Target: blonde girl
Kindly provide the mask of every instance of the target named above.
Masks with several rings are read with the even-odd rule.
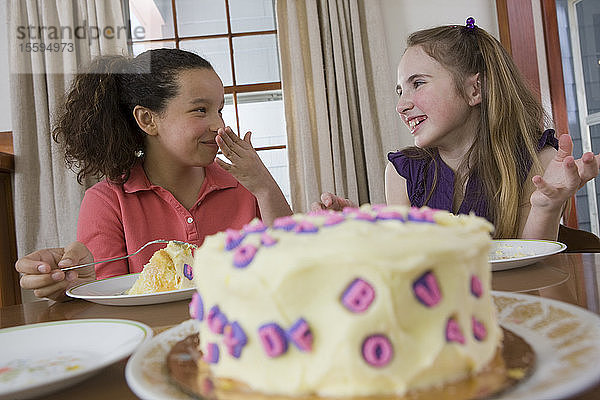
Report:
[[[445,209],[457,213],[473,212],[495,223],[495,238],[517,237],[555,240],[565,202],[586,182],[597,175],[600,156],[588,152],[576,161],[572,156],[572,141],[568,135],[562,135],[557,141],[552,130],[544,130],[545,119],[542,106],[530,90],[510,57],[498,41],[469,18],[465,26],[443,26],[414,32],[407,40],[407,48],[398,67],[397,91],[399,98],[396,110],[414,137],[415,146],[388,154],[389,163],[386,169],[386,199],[388,203]],[[313,208],[339,208],[352,203],[329,193],[323,193],[320,203],[313,204]]]

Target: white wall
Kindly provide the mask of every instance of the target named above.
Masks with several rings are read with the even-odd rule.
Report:
[[[481,27],[497,38],[499,38],[499,30],[498,26],[495,0],[379,0],[381,5],[391,68],[395,73],[397,66],[405,48],[405,40],[409,34],[416,30],[451,24],[464,25],[466,20],[470,16],[474,17],[477,25]]]
[[[6,0],[0,0],[0,131],[12,131],[9,83],[8,45],[8,39],[6,9],[7,7]]]

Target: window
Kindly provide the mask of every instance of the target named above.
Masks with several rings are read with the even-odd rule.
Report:
[[[230,126],[241,136],[250,129],[253,133],[252,142],[258,153],[290,203],[290,189],[288,169],[287,144],[278,52],[274,0],[129,0],[129,15],[131,26],[133,55],[137,55],[148,49],[168,47],[184,49],[199,54],[211,63],[221,78],[225,87],[225,106],[222,114],[226,124]]]
[[[574,157],[581,157],[583,152],[592,151],[597,154],[600,150],[600,4],[594,0],[556,0],[557,17],[563,65],[563,69],[569,126],[569,130],[574,142]],[[576,195],[576,203],[579,227],[600,236],[600,226],[598,205],[600,201],[600,181],[597,177],[580,189]]]

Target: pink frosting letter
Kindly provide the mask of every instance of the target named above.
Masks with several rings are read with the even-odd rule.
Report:
[[[487,331],[484,325],[484,324],[479,321],[474,317],[472,317],[472,328],[475,339],[479,341],[484,341],[487,336]]]
[[[225,326],[228,322],[227,317],[220,311],[219,307],[215,305],[209,311],[207,317],[207,323],[210,330],[214,333],[218,334],[222,334]]]
[[[233,257],[233,262],[235,267],[240,268],[244,268],[250,264],[256,253],[258,249],[257,247],[251,244],[247,244],[239,247],[235,250]]]
[[[367,310],[375,298],[375,291],[369,283],[360,278],[356,278],[346,289],[342,295],[341,302],[349,310],[355,313],[361,313]]]
[[[393,356],[393,347],[389,339],[385,335],[379,334],[368,336],[364,341],[362,347],[362,355],[365,361],[372,366],[377,367],[382,367],[388,364],[391,360]]]
[[[418,300],[423,304],[428,307],[432,307],[436,305],[440,302],[442,297],[437,280],[435,276],[432,271],[428,271],[425,273],[413,283],[413,291]]]
[[[480,279],[475,275],[472,275],[471,280],[471,292],[475,297],[479,298],[482,296],[483,290],[482,284]]]
[[[204,318],[204,308],[202,300],[200,295],[198,292],[194,292],[192,299],[189,305],[189,312],[191,317],[201,322]]]
[[[465,345],[465,338],[462,332],[458,323],[454,318],[450,318],[447,322],[446,331],[446,340],[449,342],[457,342]]]
[[[281,327],[275,323],[270,323],[264,325],[259,328],[258,333],[264,349],[267,355],[272,358],[277,357],[287,352],[288,344],[285,333]]]

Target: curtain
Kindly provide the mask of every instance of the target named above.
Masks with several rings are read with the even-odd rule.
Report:
[[[51,139],[52,119],[75,73],[88,64],[94,56],[108,54],[127,54],[127,42],[121,0],[9,0],[7,13],[9,24],[10,89],[15,160],[14,189],[14,207],[18,255],[21,257],[39,248],[63,246],[75,240],[78,212],[85,189],[95,182],[89,181],[80,186],[77,182],[75,173],[66,168],[63,154],[59,146]],[[39,43],[44,43],[43,51]]]
[[[395,111],[395,74],[390,70],[379,2],[356,0],[278,0],[276,9],[283,92],[287,132],[292,204],[295,212],[306,211],[322,192],[329,191],[358,203],[384,203],[384,172],[387,161],[386,153],[400,148],[400,121]]]

